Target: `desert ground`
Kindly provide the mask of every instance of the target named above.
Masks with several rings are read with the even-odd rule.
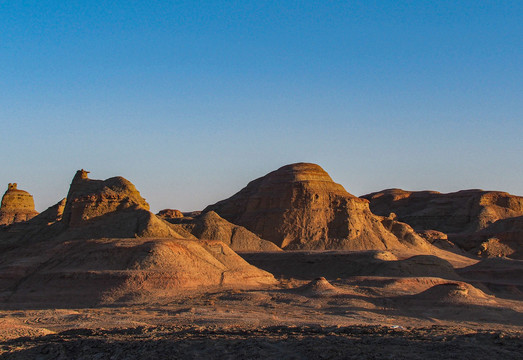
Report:
[[[38,215],[31,195],[11,183],[2,201],[0,235],[0,359],[44,359],[247,358],[322,359],[339,358],[370,359],[520,359],[523,353],[523,262],[521,258],[523,198],[500,192],[467,191],[450,194],[405,192],[396,189],[360,198],[348,193],[317,165],[303,163],[288,165],[248,184],[242,191],[199,212],[184,213],[170,208],[155,215],[132,183],[121,177],[92,181],[84,170],[77,171],[66,198]]]
[[[120,306],[72,307],[59,308],[27,305],[22,308],[3,309],[1,321],[1,357],[8,359],[124,359],[157,358],[390,358],[400,359],[443,358],[482,359],[493,358],[519,359],[523,349],[523,304],[518,290],[523,287],[520,275],[519,282],[484,278],[487,268],[474,272],[475,264],[455,269],[443,261],[434,265],[434,259],[396,260],[400,255],[387,252],[294,251],[283,253],[242,253],[243,257],[261,268],[274,271],[279,281],[276,285],[254,289],[222,288],[186,291],[167,300]],[[438,278],[415,273],[423,270],[422,263],[430,263]],[[369,263],[373,264],[365,275],[350,275]],[[521,274],[522,263],[511,264],[512,270]],[[323,272],[328,278],[317,278]]]

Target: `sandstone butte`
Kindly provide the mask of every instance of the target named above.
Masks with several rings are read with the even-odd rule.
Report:
[[[35,211],[34,199],[29,193],[23,190],[17,189],[17,183],[9,183],[8,188],[4,195],[3,195],[0,207],[0,225],[8,225],[15,223],[26,221],[38,215],[38,211]]]
[[[387,217],[377,216],[370,211],[368,200],[362,199],[350,194],[339,184],[335,183],[327,173],[319,165],[307,163],[298,163],[288,165],[250,182],[246,187],[231,197],[205,208],[203,212],[214,211],[228,221],[244,227],[261,238],[268,240],[285,249],[330,249],[363,250],[409,249],[428,252],[434,248],[408,225]]]
[[[209,287],[233,286],[248,287],[272,284],[276,281],[272,275],[249,264],[222,242],[198,240],[181,226],[168,223],[149,212],[149,206],[132,184],[120,176],[101,181],[89,179],[85,170],[79,170],[73,179],[67,198],[30,220],[0,231],[0,274],[0,301],[9,303],[56,304],[88,304],[155,301],[160,297],[173,295],[182,290]]]
[[[465,190],[452,193],[441,193],[434,191],[419,191],[415,192],[398,189],[389,189],[361,196],[370,201],[370,208],[374,213],[385,216],[394,213],[399,221],[406,222],[418,231],[441,238],[443,234],[451,242],[461,248],[479,255],[490,256],[508,256],[518,259],[523,259],[523,197],[512,195],[505,192],[476,190]]]

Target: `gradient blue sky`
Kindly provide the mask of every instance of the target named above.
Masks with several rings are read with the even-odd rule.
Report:
[[[232,195],[251,180],[286,164],[301,161],[318,163],[351,193],[358,195],[393,187],[415,190],[429,189],[447,192],[470,188],[501,190],[523,196],[523,1],[85,1],[10,1],[0,1],[0,149],[2,156],[0,187],[12,181],[33,194],[40,212],[64,197],[76,169],[90,169],[92,178],[103,179],[120,174],[133,182],[155,211],[166,207],[193,211]]]

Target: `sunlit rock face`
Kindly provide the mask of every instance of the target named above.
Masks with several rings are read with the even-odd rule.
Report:
[[[464,190],[452,193],[441,193],[434,191],[407,191],[399,189],[390,189],[361,196],[370,201],[370,209],[378,215],[387,216],[390,212],[394,212],[399,220],[407,223],[417,230],[436,230],[446,233],[469,233],[479,231],[499,220],[523,215],[523,197],[509,194],[505,192],[476,190]]]
[[[509,194],[505,192],[476,190],[464,190],[452,193],[441,193],[434,191],[407,191],[399,189],[390,189],[370,194],[361,197],[369,200],[371,210],[378,215],[383,215],[395,213],[399,221],[406,222],[418,231],[424,234],[435,231],[444,234],[448,239],[449,244],[482,256],[508,256],[519,259],[523,257],[523,197]]]
[[[26,191],[18,189],[16,183],[9,183],[8,188],[2,199],[0,209],[0,225],[8,225],[15,223],[26,221],[38,215],[38,213],[35,209],[33,197]]]
[[[425,248],[430,246],[427,242],[419,237],[408,225],[399,223],[393,219],[374,215],[369,208],[368,201],[351,195],[339,184],[335,183],[327,173],[319,165],[308,163],[298,163],[285,166],[249,183],[244,189],[227,199],[207,207],[203,212],[214,211],[232,223],[243,226],[262,238],[273,242],[280,247],[290,249],[342,249],[361,250],[374,249],[378,250],[411,247]]]

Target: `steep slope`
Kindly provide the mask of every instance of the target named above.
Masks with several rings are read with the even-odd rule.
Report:
[[[148,211],[149,206],[130,182],[120,177],[103,180],[92,180],[87,177],[87,172],[81,169],[74,177],[67,198],[29,221],[4,228],[0,233],[0,301],[9,306],[77,306],[129,302],[157,301],[162,298],[175,296],[184,289],[200,289],[223,286],[240,287],[265,285],[276,283],[273,276],[248,264],[224,243],[213,241],[199,241],[180,225],[170,224]]]
[[[8,225],[29,220],[39,214],[35,209],[34,200],[32,196],[27,192],[23,190],[17,189],[17,183],[9,183],[7,191],[4,194],[1,201],[0,210],[0,225]]]
[[[208,212],[192,218],[172,218],[167,221],[178,224],[197,238],[203,240],[212,240],[221,241],[229,246],[235,251],[281,251],[281,249],[272,242],[262,239],[253,233],[241,226],[235,225],[222,218],[212,210]]]
[[[271,241],[282,248],[291,249],[349,249],[354,250],[404,248],[430,249],[431,245],[417,235],[408,225],[399,223],[393,219],[376,216],[370,212],[367,200],[358,198],[350,194],[340,185],[334,182],[320,166],[308,163],[298,163],[285,166],[249,183],[244,189],[227,199],[207,207],[204,212],[214,211],[227,220],[235,224],[243,226],[263,239]]]
[[[0,231],[0,246],[7,246],[26,241],[32,242],[59,239],[63,241],[75,239],[150,237],[166,237],[192,239],[197,239],[182,228],[171,224],[149,212],[149,206],[131,182],[121,177],[115,177],[105,180],[92,180],[87,177],[88,172],[82,169],[77,172],[73,179],[66,199],[60,202],[29,221],[11,226],[8,230]]]

